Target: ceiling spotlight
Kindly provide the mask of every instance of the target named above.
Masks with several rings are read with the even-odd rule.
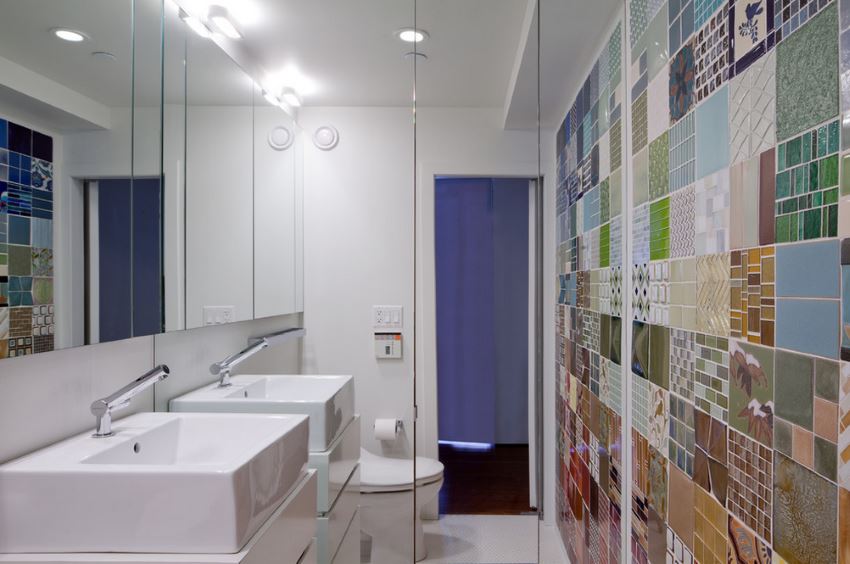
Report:
[[[412,28],[405,28],[396,32],[396,36],[403,41],[410,43],[419,43],[429,38],[429,34],[424,30]]]
[[[86,38],[85,34],[74,30],[62,28],[57,28],[52,30],[53,34],[60,39],[70,42],[83,42]]]
[[[285,102],[291,107],[296,108],[301,106],[302,102],[301,98],[295,90],[290,87],[284,89],[282,97]]]
[[[218,5],[210,6],[209,15],[210,19],[219,31],[230,39],[241,39],[242,35],[238,30],[233,22],[230,18],[227,9]]]
[[[212,34],[210,30],[197,18],[190,15],[181,9],[179,13],[180,19],[191,29],[198,35],[204,38],[210,38]]]
[[[276,106],[280,105],[280,101],[277,96],[276,96],[270,92],[263,90],[263,95],[264,97],[271,105]]]

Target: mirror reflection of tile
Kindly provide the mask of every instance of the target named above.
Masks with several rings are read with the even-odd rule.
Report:
[[[850,98],[843,93],[850,78],[850,0],[628,0],[625,17],[609,22],[613,30],[562,123],[556,141],[558,179],[558,317],[558,525],[572,562],[618,562],[622,551],[633,562],[693,563],[850,562],[850,208],[840,199],[850,194],[850,126]],[[632,495],[624,500],[620,486],[624,464],[631,469]],[[621,351],[610,331],[629,331],[632,350]],[[612,281],[615,272],[632,276],[615,298]],[[631,441],[631,460],[622,460],[622,436]],[[631,531],[620,532],[623,512],[631,512]],[[625,177],[628,200],[611,187]],[[588,339],[585,331],[601,326],[602,340]],[[621,429],[627,402],[633,427]],[[615,223],[628,226],[622,236],[611,237]],[[609,306],[616,299],[625,300],[616,312]],[[621,119],[620,103],[632,111]]]
[[[53,140],[50,136],[4,119],[0,119],[0,358],[13,357],[54,350],[55,322],[53,248],[53,181],[54,173]]]

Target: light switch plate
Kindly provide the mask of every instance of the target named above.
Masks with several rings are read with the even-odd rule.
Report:
[[[400,333],[375,333],[374,337],[375,341],[375,354],[378,359],[402,359],[402,337]]]
[[[377,330],[401,330],[403,327],[403,306],[373,306],[373,328]]]
[[[235,321],[235,306],[203,306],[203,321],[205,326],[225,324]]]

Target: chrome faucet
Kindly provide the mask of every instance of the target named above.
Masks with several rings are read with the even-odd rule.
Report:
[[[92,437],[101,438],[112,436],[111,424],[113,411],[126,407],[135,396],[154,384],[168,377],[171,372],[166,365],[160,365],[134,380],[109,396],[96,400],[90,406],[91,413],[96,417],[96,430]]]
[[[210,370],[211,374],[219,377],[219,387],[227,387],[231,385],[230,377],[233,368],[242,362],[265,348],[283,343],[292,339],[305,336],[306,332],[304,328],[296,327],[271,333],[261,337],[248,339],[249,346],[241,351],[211,365]]]

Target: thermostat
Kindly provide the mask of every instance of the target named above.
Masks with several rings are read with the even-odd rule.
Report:
[[[375,350],[376,358],[381,359],[402,359],[402,337],[401,333],[374,333],[375,345]]]

